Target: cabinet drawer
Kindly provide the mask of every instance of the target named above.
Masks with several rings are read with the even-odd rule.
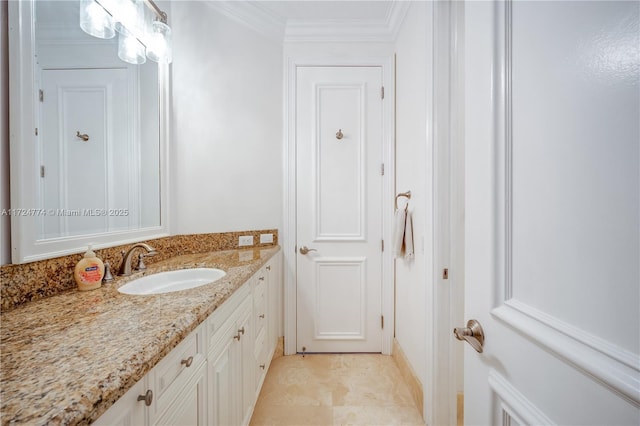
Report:
[[[204,332],[204,327],[198,327],[167,355],[152,371],[150,375],[150,386],[153,390],[154,394],[154,403],[152,407],[151,421],[164,411],[186,383],[199,369],[206,359],[204,351],[205,350],[203,342]]]
[[[223,328],[225,328],[228,321],[235,321],[233,314],[243,301],[246,299],[250,292],[250,286],[246,284],[239,289],[210,315],[206,322],[206,329],[209,345],[208,351],[214,348],[215,343],[220,339],[220,333]]]

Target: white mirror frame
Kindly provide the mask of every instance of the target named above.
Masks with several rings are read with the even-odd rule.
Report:
[[[160,184],[160,226],[132,230],[65,237],[37,241],[36,231],[37,216],[29,214],[29,208],[36,212],[37,204],[36,193],[37,177],[35,160],[36,156],[36,143],[30,143],[35,135],[36,88],[34,84],[34,55],[35,49],[34,0],[27,1],[10,1],[8,5],[9,31],[10,167],[11,185],[11,250],[13,263],[24,263],[83,252],[90,243],[97,249],[168,236],[169,232],[168,215],[168,191],[169,173],[168,169],[169,123],[169,65],[158,65],[159,94]]]

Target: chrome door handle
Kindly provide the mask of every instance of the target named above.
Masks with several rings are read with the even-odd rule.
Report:
[[[305,255],[312,251],[318,251],[315,249],[309,249],[308,247],[305,246],[301,247],[300,250],[299,250],[301,254]]]
[[[483,352],[484,337],[484,333],[482,328],[480,324],[477,320],[472,319],[467,322],[467,327],[457,327],[452,331],[457,339],[462,341],[463,340],[470,344],[479,354]]]

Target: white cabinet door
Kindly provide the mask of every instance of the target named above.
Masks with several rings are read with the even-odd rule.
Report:
[[[209,406],[209,424],[214,425],[231,425],[248,424],[255,400],[254,363],[253,349],[254,345],[252,297],[249,295],[234,312],[224,329],[220,332],[222,337],[211,351],[208,358]]]
[[[268,309],[268,326],[267,351],[270,355],[274,349],[280,336],[283,335],[283,293],[282,270],[281,263],[282,261],[281,252],[278,252],[269,262],[266,267],[268,274],[267,301]]]
[[[484,353],[477,353],[465,343],[465,424],[639,425],[640,416],[640,214],[640,133],[637,120],[640,116],[638,27],[640,22],[638,3],[598,1],[542,2],[513,1],[465,2],[465,114],[466,274],[465,316],[480,321],[485,333]]]
[[[208,425],[207,419],[206,388],[206,376],[207,370],[206,365],[202,365],[199,370],[189,382],[185,388],[175,400],[169,409],[156,424],[161,425],[173,426],[177,425],[184,426],[204,426]]]
[[[123,396],[114,404],[100,417],[92,425],[101,426],[110,426],[114,425],[131,426],[138,426],[146,424],[147,414],[147,407],[144,401],[139,401],[138,397],[144,395],[148,392],[146,377],[139,381]]]
[[[237,391],[237,364],[234,360],[236,356],[237,349],[235,335],[235,323],[223,332],[228,338],[222,340],[215,349],[211,352],[207,366],[208,370],[208,416],[209,424],[213,426],[225,426],[238,424],[235,407],[238,403]]]
[[[238,351],[237,356],[239,380],[238,383],[241,387],[239,394],[240,407],[239,417],[242,421],[243,425],[248,424],[256,398],[255,368],[254,347],[255,336],[254,335],[252,314],[253,314],[252,304],[249,303],[241,310],[238,322],[238,330],[241,331],[241,337],[238,343]]]

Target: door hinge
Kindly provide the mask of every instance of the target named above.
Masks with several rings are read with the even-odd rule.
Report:
[[[40,177],[43,178],[45,177],[45,167],[46,166],[42,165],[40,167]]]
[[[381,175],[384,176],[385,172],[384,162],[383,164],[382,162],[381,167]]]
[[[384,329],[384,317],[385,316],[381,315],[381,328]]]
[[[381,240],[381,248],[384,253],[384,240]]]
[[[385,90],[383,85],[381,88],[381,99],[384,99],[385,95]]]
[[[449,273],[448,268],[444,268],[443,271],[443,276],[442,274],[443,279],[447,280],[449,276]]]
[[[43,102],[44,98],[44,94],[42,89],[40,89],[39,92],[39,101],[42,102]]]

